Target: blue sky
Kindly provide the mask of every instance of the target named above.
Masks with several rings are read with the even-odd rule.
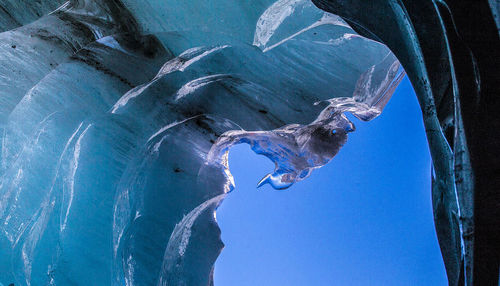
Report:
[[[362,122],[350,116],[357,128],[339,154],[327,165],[313,172],[310,178],[296,184],[287,190],[277,191],[267,185],[257,190],[256,183],[275,166],[266,157],[255,155],[246,144],[233,147],[230,152],[230,168],[236,183],[236,188],[218,209],[217,218],[222,231],[222,238],[226,246],[216,263],[215,286],[319,285],[447,285],[444,267],[433,226],[430,181],[431,162],[420,112],[414,92],[406,77],[381,115],[370,122]]]

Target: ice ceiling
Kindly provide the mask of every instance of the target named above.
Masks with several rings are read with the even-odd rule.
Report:
[[[339,13],[346,20],[324,11],[337,12],[333,1],[316,1],[321,10],[308,0],[210,1],[136,0],[74,0],[66,2],[54,0],[0,0],[0,253],[0,283],[20,285],[212,285],[213,265],[223,246],[214,214],[217,207],[234,186],[227,164],[227,152],[233,144],[247,143],[257,153],[267,155],[277,166],[260,183],[283,189],[308,177],[312,171],[330,161],[356,128],[343,113],[348,111],[361,120],[369,120],[379,115],[405,73],[395,55],[382,42],[397,42],[397,33],[388,40],[369,33],[357,22]],[[434,162],[436,191],[434,197],[437,229],[451,285],[464,277],[460,269],[465,261],[465,274],[471,274],[472,244],[465,238],[472,224],[471,193],[456,191],[451,159],[454,155],[445,135],[449,128],[458,128],[454,148],[460,147],[463,166],[470,165],[460,114],[454,117],[453,104],[445,100],[444,116],[438,117],[428,82],[436,79],[422,72],[423,59],[408,41],[400,41],[409,53],[398,56],[406,66],[419,94]],[[389,0],[397,26],[401,26],[406,12]],[[473,187],[469,166],[464,180],[467,191]],[[410,38],[417,41],[411,26],[405,26]],[[359,7],[351,3],[354,15]],[[444,67],[451,67],[445,56]],[[452,216],[466,218],[458,222]]]

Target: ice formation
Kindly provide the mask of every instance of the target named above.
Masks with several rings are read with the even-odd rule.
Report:
[[[472,225],[470,164],[466,140],[460,115],[441,106],[444,115],[437,120],[435,106],[427,82],[422,54],[412,48],[419,42],[399,1],[377,0],[378,5],[392,11],[391,25],[409,33],[400,43],[397,32],[387,38],[370,32],[371,27],[357,20],[367,16],[354,15],[361,5],[355,1],[315,1],[320,8],[340,15],[348,21],[320,9],[308,0],[217,1],[131,0],[40,0],[0,0],[0,285],[213,285],[213,265],[223,246],[214,214],[217,207],[234,186],[227,162],[227,151],[233,144],[246,143],[275,162],[276,168],[258,184],[269,183],[276,189],[283,189],[307,177],[311,171],[329,162],[346,142],[348,134],[355,129],[344,113],[348,112],[362,120],[369,120],[379,115],[405,73],[396,57],[381,40],[399,53],[420,96],[436,173],[436,224],[451,284],[457,282],[457,262],[465,261],[465,274],[470,274],[471,243],[464,238]],[[453,154],[441,131],[456,127],[455,150],[463,150],[458,160],[465,171],[454,174],[462,177],[462,185],[449,180],[453,174]],[[461,212],[462,222],[453,221],[454,215]],[[393,43],[404,45],[399,51]],[[444,69],[450,65],[445,57]]]

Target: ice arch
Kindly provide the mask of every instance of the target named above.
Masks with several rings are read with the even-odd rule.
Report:
[[[267,180],[279,188],[306,178],[311,170],[328,162],[355,127],[341,114],[347,110],[366,120],[380,113],[403,73],[394,55],[378,41],[384,41],[400,57],[420,96],[436,171],[436,221],[450,280],[453,285],[464,279],[471,285],[473,277],[494,281],[499,261],[494,255],[495,194],[484,182],[498,168],[493,156],[486,156],[477,138],[493,146],[498,141],[490,127],[496,126],[494,90],[494,56],[486,55],[470,35],[472,31],[451,15],[465,12],[465,8],[440,1],[419,4],[385,0],[365,4],[355,1],[316,1],[322,9],[340,14],[347,22],[302,0],[236,2],[227,0],[182,2],[176,1],[90,0],[18,2],[0,0],[3,16],[0,28],[0,128],[1,134],[0,199],[1,235],[0,282],[27,285],[206,285],[211,283],[212,266],[221,246],[213,212],[232,185],[223,157],[229,145],[246,141],[278,163],[279,168]],[[483,31],[485,40],[498,45],[498,34],[491,15],[497,15],[493,3],[484,1],[474,6],[487,16],[476,20],[490,28]],[[425,45],[425,39],[440,39],[437,50]],[[472,205],[473,195],[482,212],[474,216]],[[462,97],[458,90],[473,92],[476,96]],[[471,120],[477,110],[484,111],[478,121]]]

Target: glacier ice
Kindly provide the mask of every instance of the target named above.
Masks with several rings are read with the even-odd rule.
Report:
[[[307,178],[313,169],[323,166],[330,161],[347,141],[347,134],[355,130],[354,124],[345,116],[344,112],[349,112],[359,119],[366,121],[370,120],[378,116],[405,74],[402,70],[398,61],[389,56],[376,66],[381,69],[376,75],[385,74],[385,79],[377,84],[375,90],[370,89],[372,83],[375,66],[371,67],[366,73],[361,75],[352,97],[341,97],[328,100],[329,104],[321,112],[315,120],[307,125],[293,124],[269,131],[256,131],[234,130],[228,131],[221,135],[212,147],[208,155],[207,164],[220,164],[226,167],[227,153],[232,145],[244,143],[249,144],[255,153],[266,156],[275,163],[276,167],[273,173],[266,175],[258,184],[258,188],[268,182],[274,189],[286,189],[296,182]],[[380,68],[385,64],[385,69]]]
[[[370,1],[348,0],[312,0],[319,8],[339,15],[359,33],[369,38],[383,42],[394,52],[404,67],[414,87],[420,103],[433,163],[432,196],[436,230],[444,260],[450,285],[498,285],[500,264],[500,245],[497,240],[500,236],[499,209],[500,199],[498,170],[500,166],[497,149],[500,139],[498,131],[500,121],[497,110],[500,106],[498,79],[498,49],[500,45],[498,19],[498,1],[465,1],[455,0],[409,1],[378,0]]]
[[[465,132],[457,101],[443,100],[437,115],[433,96],[446,89],[446,83],[435,84],[431,93],[427,81],[440,79],[439,73],[424,74],[426,66],[421,52],[412,48],[417,41],[401,5],[390,3],[390,24],[407,32],[402,40],[390,31],[380,36],[373,27],[355,19],[359,5],[331,6],[334,1],[313,1],[322,9],[339,14],[342,18],[319,9],[307,0],[216,1],[128,0],[12,1],[0,1],[0,251],[0,283],[20,285],[212,285],[213,265],[223,246],[214,211],[234,185],[227,161],[228,150],[233,144],[246,143],[257,153],[266,155],[277,167],[258,184],[268,183],[277,189],[283,189],[301,180],[333,158],[355,128],[344,112],[366,121],[379,115],[405,73],[395,55],[380,40],[386,42],[402,61],[419,94],[434,160],[435,180],[434,197],[437,229],[450,280],[455,281],[456,261],[465,258],[465,265],[470,266],[471,245],[465,237],[472,226],[470,163]],[[466,171],[454,173],[453,164],[464,166]],[[458,132],[452,141],[448,134],[456,125]],[[461,210],[464,223],[453,221]],[[462,155],[455,158],[449,144]],[[464,184],[455,183],[453,176],[461,177]],[[441,69],[450,66],[445,59]]]

